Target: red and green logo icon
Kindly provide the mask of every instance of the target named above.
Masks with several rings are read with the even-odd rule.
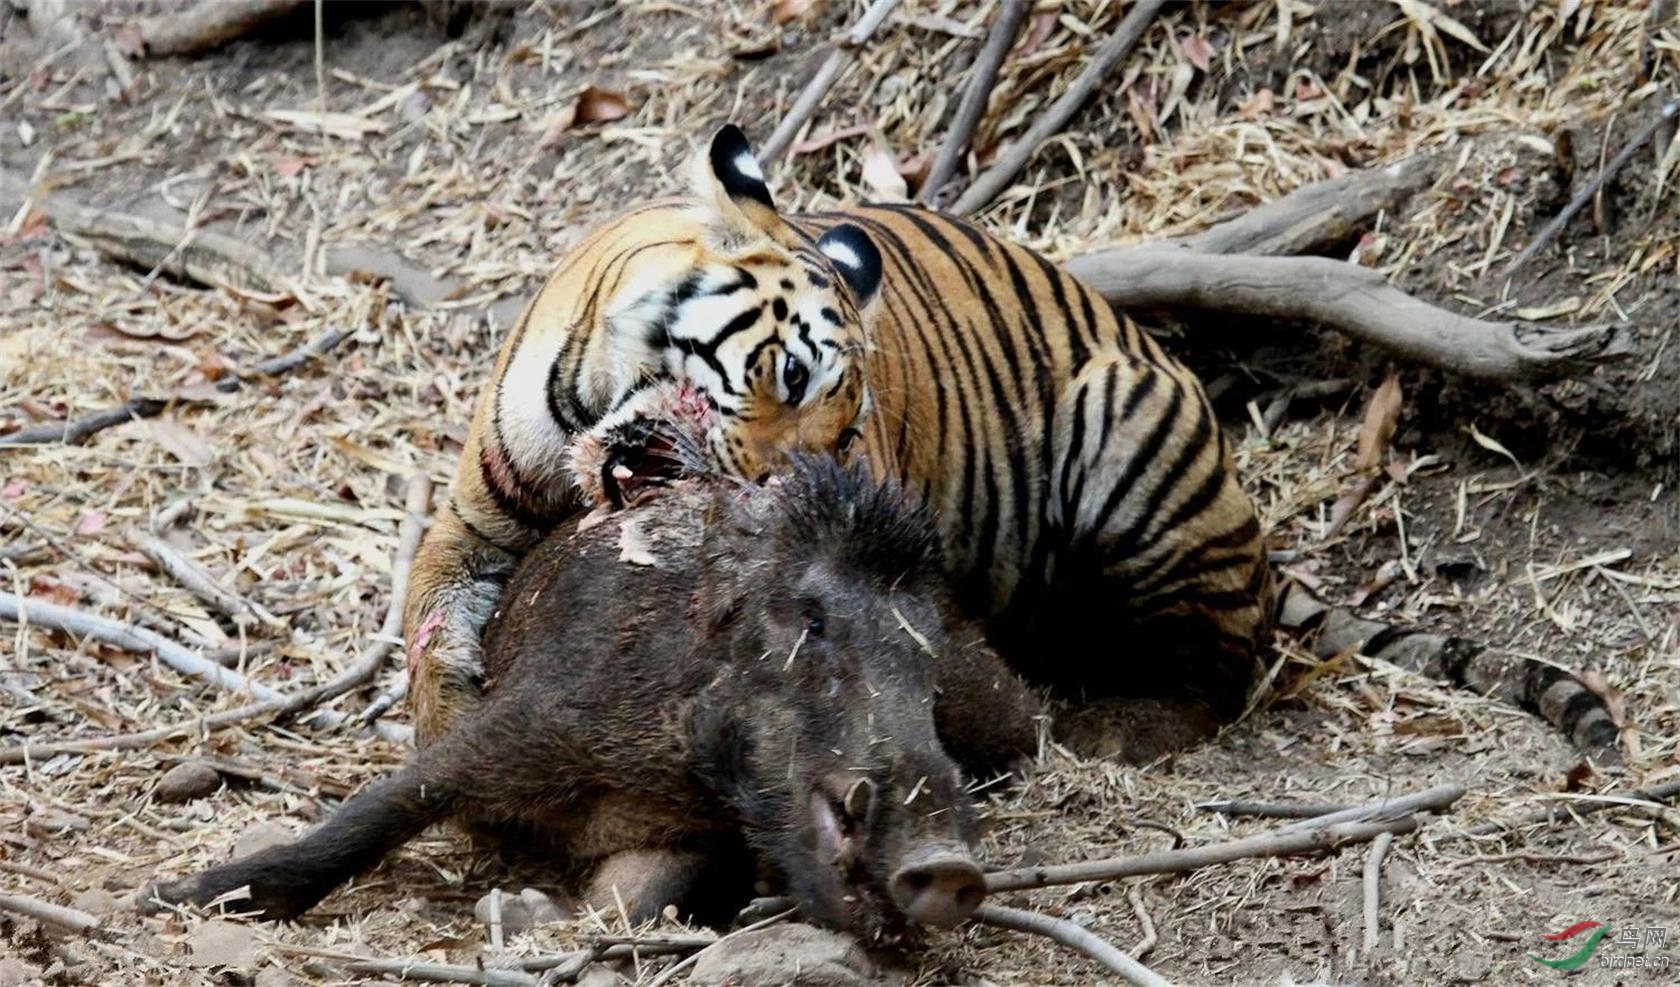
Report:
[[[1561,941],[1570,939],[1588,930],[1593,930],[1591,935],[1576,953],[1566,958],[1558,960],[1545,959],[1533,954],[1525,954],[1531,959],[1551,968],[1567,971],[1576,969],[1586,964],[1591,958],[1602,937],[1610,930],[1601,923],[1592,921],[1581,921],[1559,932],[1543,935],[1543,938],[1552,941]]]

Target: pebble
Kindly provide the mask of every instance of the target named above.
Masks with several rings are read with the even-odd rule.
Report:
[[[533,888],[526,888],[515,894],[505,891],[501,892],[502,928],[507,935],[539,926],[567,921],[570,917],[569,910],[558,904],[546,894]],[[478,923],[488,925],[490,921],[490,906],[491,894],[486,894],[475,903],[474,913]]]
[[[817,987],[845,987],[892,982],[853,938],[800,923],[786,923],[728,937],[698,953],[690,980],[697,984],[748,984],[795,983]]]
[[[221,777],[215,769],[201,762],[187,761],[176,765],[166,772],[158,782],[153,794],[157,801],[170,804],[184,803],[215,793],[221,786]]]

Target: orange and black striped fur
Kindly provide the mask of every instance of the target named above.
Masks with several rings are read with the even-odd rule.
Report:
[[[1089,289],[1043,258],[953,217],[910,206],[866,205],[825,213],[781,216],[738,128],[722,129],[699,162],[695,196],[633,210],[598,230],[564,259],[508,337],[478,408],[452,496],[421,547],[405,612],[417,729],[423,744],[476,699],[481,660],[478,637],[514,559],[580,505],[565,451],[574,440],[601,437],[642,415],[676,381],[702,397],[709,457],[725,472],[757,480],[788,451],[844,448],[918,492],[937,517],[962,605],[988,619],[996,643],[1026,677],[1086,695],[1140,694],[1178,697],[1228,720],[1243,709],[1274,614],[1274,594],[1255,510],[1236,480],[1224,437],[1201,385],[1187,369]]]

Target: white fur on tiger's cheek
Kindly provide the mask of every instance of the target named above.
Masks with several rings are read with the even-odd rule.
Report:
[[[760,164],[752,154],[744,152],[734,157],[733,166],[742,175],[760,182],[764,182],[764,176]]]
[[[855,271],[862,268],[862,260],[850,245],[834,240],[828,240],[820,244],[820,248],[823,254],[836,263]]]

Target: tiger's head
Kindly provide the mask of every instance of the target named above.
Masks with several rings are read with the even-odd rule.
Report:
[[[788,223],[775,207],[758,162],[740,128],[724,125],[695,163],[693,215],[703,231],[704,247],[699,261],[675,290],[666,328],[668,368],[677,379],[692,383],[714,407],[718,419],[708,433],[709,452],[719,469],[749,479],[759,479],[790,453],[835,451],[848,443],[868,406],[865,317],[880,281],[883,260],[867,234],[854,224],[837,224],[813,240]]]
[[[696,159],[692,192],[671,210],[632,212],[623,222],[643,224],[623,253],[638,273],[624,275],[626,304],[612,307],[615,344],[604,363],[614,367],[657,366],[663,372],[633,381],[616,374],[610,413],[598,423],[575,474],[587,467],[600,477],[599,499],[619,503],[635,499],[631,487],[657,483],[661,449],[650,459],[636,450],[671,441],[647,426],[650,419],[671,421],[675,408],[694,446],[674,473],[719,472],[755,481],[774,471],[788,454],[844,451],[868,410],[866,320],[883,272],[881,255],[865,231],[852,224],[833,225],[814,238],[788,221],[776,209],[754,154],[740,128],[727,124]]]

